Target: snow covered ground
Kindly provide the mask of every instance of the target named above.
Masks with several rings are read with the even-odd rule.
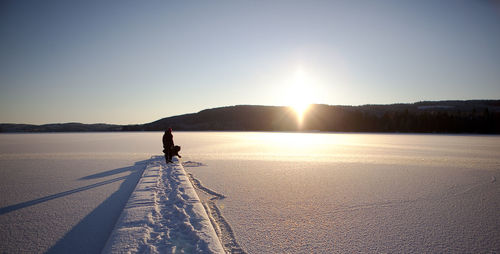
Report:
[[[149,158],[161,150],[161,133],[80,133],[76,134],[32,134],[0,135],[0,253],[100,253],[104,248],[107,253],[142,251],[163,253],[174,252],[186,252],[221,253],[222,248],[208,217],[183,168],[178,162],[165,166],[163,156]]]
[[[103,253],[224,253],[223,248],[196,192],[178,159],[174,157],[174,163],[165,165],[163,156],[155,156],[148,163],[142,177],[127,203],[104,249]]]
[[[161,133],[68,133],[66,134],[0,134],[0,253],[100,253],[106,242],[123,208],[141,176],[145,166],[143,162],[161,151]]]
[[[209,136],[199,136],[197,142],[204,145],[191,149],[185,160],[199,160],[207,166],[185,168],[206,186],[226,196],[218,204],[224,216],[231,226],[240,245],[249,253],[500,253],[500,221],[498,217],[500,209],[500,136],[344,134],[250,133],[215,133]]]
[[[205,211],[201,208],[190,187],[181,187],[189,182],[178,163],[162,170],[162,158],[150,157],[161,152],[161,133],[26,134],[0,135],[0,253],[85,253],[116,252],[120,250],[159,252],[220,250],[203,212],[220,224],[214,228],[216,233],[225,232],[229,239],[223,240],[223,247],[229,246],[237,252],[260,253],[299,253],[394,252],[440,253],[444,252],[487,253],[500,253],[500,222],[497,217],[500,206],[500,136],[494,136],[271,133],[220,132],[173,133],[176,144],[181,145],[186,171],[198,179],[198,196],[205,204]]]

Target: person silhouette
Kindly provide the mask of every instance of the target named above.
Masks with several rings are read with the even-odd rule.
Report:
[[[168,128],[165,132],[162,139],[163,145],[163,151],[165,155],[165,160],[167,164],[173,162],[172,159],[173,153],[172,155],[172,150],[174,146],[173,136],[172,133],[172,129],[170,128]]]

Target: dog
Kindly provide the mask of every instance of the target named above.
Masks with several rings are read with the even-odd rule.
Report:
[[[171,152],[172,156],[178,156],[178,158],[182,158],[181,154],[180,156],[179,153],[180,149],[181,151],[181,147],[177,145],[175,145],[172,149],[171,147]]]
[[[176,145],[171,148],[170,147],[170,152],[172,156],[178,156],[178,158],[182,158],[181,154],[180,156],[179,153],[180,149],[181,151],[181,147],[177,145]],[[167,154],[167,149],[166,147],[163,151],[163,153]]]

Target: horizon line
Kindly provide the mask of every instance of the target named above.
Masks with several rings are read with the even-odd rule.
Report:
[[[116,123],[94,122],[79,122],[75,121],[61,122],[37,123],[29,123],[25,122],[21,123],[5,122],[0,122],[0,124],[5,125],[11,124],[14,125],[30,125],[41,126],[46,125],[69,124],[99,125],[101,124],[104,125],[127,126],[125,125],[137,125],[154,122],[162,119],[167,118],[191,114],[196,114],[206,110],[208,110],[229,107],[244,106],[252,106],[275,107],[291,107],[291,105],[274,105],[252,104],[236,104],[234,105],[228,105],[205,108],[195,112],[190,112],[167,116],[154,120],[150,122],[140,123],[124,123],[120,124]],[[500,101],[500,97],[499,99],[455,99],[433,100],[423,100],[412,102],[406,102],[384,103],[386,104],[380,103],[354,104],[349,105],[347,104],[336,104],[316,103],[312,103],[308,105],[319,105],[334,106],[343,107],[341,106],[350,107],[375,106],[405,105],[406,104],[408,105],[420,103],[435,102],[455,102],[478,101]]]

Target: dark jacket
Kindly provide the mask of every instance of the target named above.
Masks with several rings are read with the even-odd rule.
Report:
[[[165,132],[162,139],[163,143],[163,147],[166,149],[168,148],[172,148],[174,146],[173,137],[172,133],[168,132]]]

